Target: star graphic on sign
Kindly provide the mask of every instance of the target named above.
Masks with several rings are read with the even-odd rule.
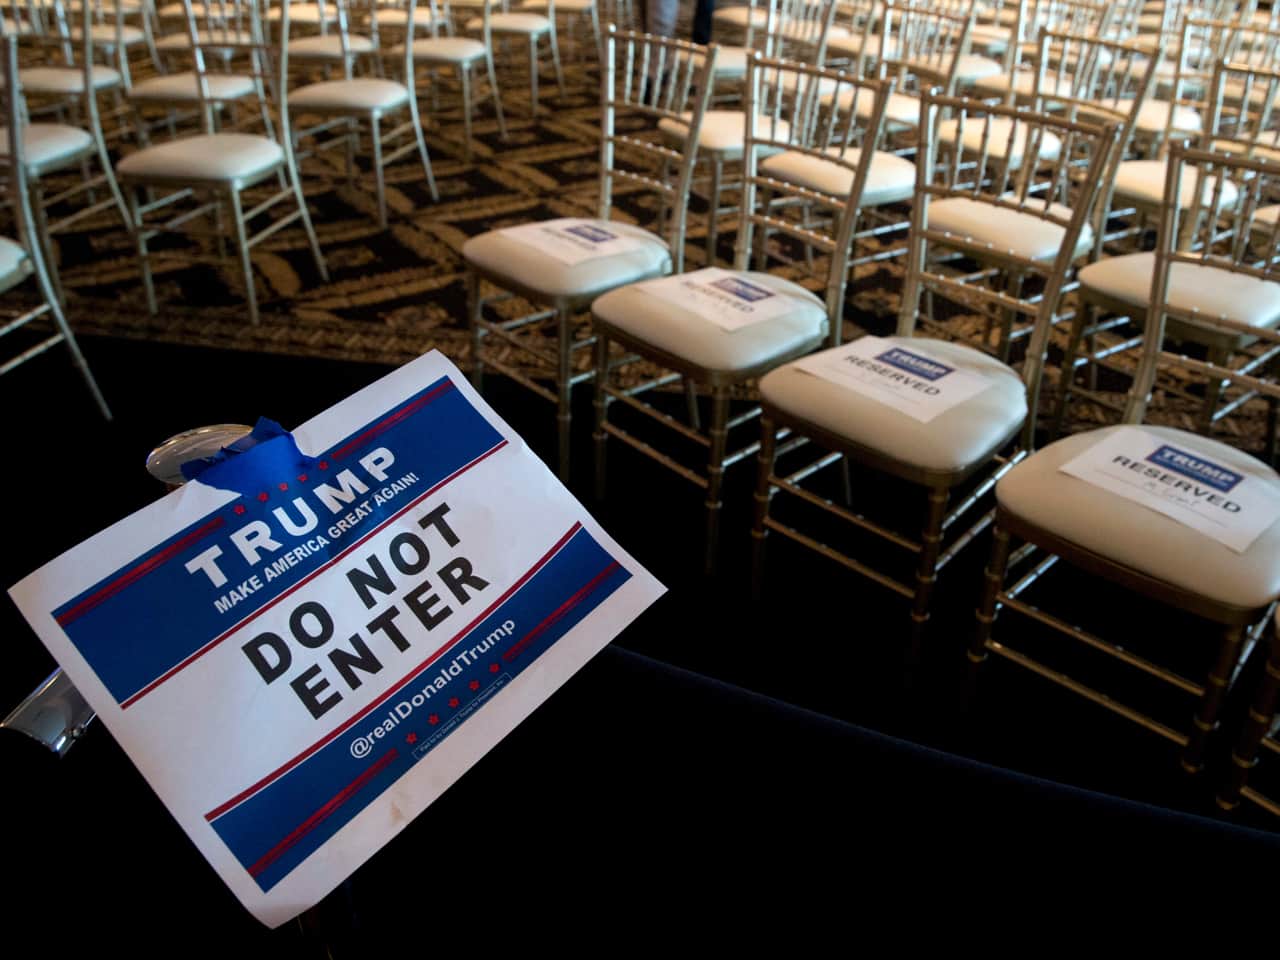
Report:
[[[410,745],[415,744],[418,738],[416,733],[410,732],[406,737],[406,742]]]
[[[452,708],[455,708],[459,706],[460,701],[457,697],[453,697],[448,701],[448,705]]]
[[[259,493],[258,500],[262,502],[266,502],[269,495],[264,491]]]
[[[429,724],[434,725],[439,724],[439,716],[436,714],[431,714],[428,718]]]
[[[235,514],[239,515],[243,515],[246,511],[246,507],[242,504],[238,504],[233,508]]]
[[[489,670],[492,673],[497,673],[500,669],[499,664],[495,663],[490,665]]]
[[[320,470],[327,470],[329,466],[329,461],[321,460],[318,465]]]
[[[278,484],[279,490],[284,491],[288,491],[288,485],[285,481]]]
[[[477,680],[472,680],[469,684],[469,688],[473,691],[477,691],[480,687],[480,682]]]
[[[307,474],[303,473],[303,474],[298,475],[297,480],[301,483],[305,483],[308,478]]]

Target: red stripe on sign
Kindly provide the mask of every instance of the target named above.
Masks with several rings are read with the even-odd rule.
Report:
[[[223,642],[227,638],[238,631],[346,556],[397,519],[462,474],[503,448],[509,442],[504,439],[489,450],[439,482],[297,583],[252,613],[122,702],[121,708],[126,709]]]
[[[514,645],[502,654],[502,659],[507,662],[514,660],[533,640],[565,615],[595,589],[605,579],[621,566],[615,559],[584,586],[567,600]]]
[[[217,517],[193,531],[105,585],[93,594],[55,618],[57,623],[65,628],[68,624],[138,580],[180,552],[225,524],[223,517]]]
[[[256,877],[307,834],[314,829],[353,796],[388,765],[398,757],[397,750],[393,748],[373,765],[306,819],[279,843],[248,868],[249,875]]]
[[[258,781],[205,815],[207,821],[211,821],[227,812],[262,789],[344,733],[394,696],[401,686],[411,677],[427,667],[455,645],[503,603],[528,582],[531,577],[557,554],[582,527],[581,521],[576,523],[524,574],[503,594],[465,627],[423,661],[411,669],[383,695],[317,742]]]
[[[451,379],[399,410],[389,415],[343,446],[331,452],[329,459],[341,459],[353,450],[374,437],[384,432],[398,422],[409,416],[446,391],[456,389]]]

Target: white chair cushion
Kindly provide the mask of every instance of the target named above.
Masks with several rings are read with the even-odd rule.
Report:
[[[743,28],[752,20],[757,27],[766,26],[768,13],[766,9],[757,6],[754,11],[748,6],[737,6],[714,10],[713,21]]]
[[[716,76],[727,77],[734,77],[745,76],[746,70],[747,51],[745,47],[727,46],[722,45],[719,49],[714,72]],[[694,66],[700,67],[703,62],[703,56],[696,53],[693,57]]]
[[[114,23],[92,24],[89,31],[94,45],[106,48],[113,48],[116,43],[116,29]],[[126,25],[121,25],[120,34],[120,42],[126,47],[140,43],[145,40],[145,34],[143,30],[137,27]],[[73,39],[79,41],[81,34],[78,28],[73,28],[71,32]]]
[[[1275,327],[1280,321],[1280,284],[1206,265],[1173,263],[1170,271],[1168,303],[1180,312],[1196,309],[1203,314],[1264,328]],[[1145,311],[1149,304],[1155,260],[1155,252],[1143,252],[1108,258],[1086,266],[1079,271],[1079,279],[1083,287]]]
[[[833,36],[828,38],[828,57],[844,56],[855,57],[863,53],[864,37],[860,31],[840,36]],[[866,37],[867,52],[871,57],[880,56],[882,39],[879,34],[872,34]],[[890,37],[887,42],[887,54],[890,58],[896,54],[897,44],[894,38]]]
[[[759,171],[770,177],[835,196],[847,195],[853,184],[854,171],[844,165],[799,152],[787,151],[767,158],[760,164]],[[914,192],[916,173],[915,165],[905,158],[883,151],[874,151],[860,203],[866,207],[909,200]],[[861,152],[850,148],[845,155],[847,160],[855,164],[860,161]],[[839,157],[840,148],[829,148],[828,153]]]
[[[26,125],[24,132],[24,145],[29,173],[37,176],[87,155],[94,149],[93,138],[87,131],[70,125],[38,123]],[[9,154],[8,127],[0,127],[0,157],[7,158]]]
[[[415,61],[461,64],[484,58],[487,49],[483,43],[474,39],[462,37],[429,37],[416,39],[413,45],[413,54]],[[392,52],[397,55],[403,51],[403,45],[398,45]]]
[[[336,34],[300,37],[291,37],[289,41],[289,54],[291,58],[320,59],[333,59],[340,60],[342,56],[342,43],[341,36]],[[373,52],[374,46],[370,38],[355,34],[348,34],[348,49],[351,54],[365,54]]]
[[[490,275],[506,277],[526,289],[536,291],[548,298],[585,298],[602,293],[620,285],[667,274],[671,268],[671,257],[667,245],[661,238],[637,226],[610,221],[599,221],[602,226],[615,233],[648,241],[643,247],[609,256],[603,256],[568,265],[530,245],[515,240],[496,229],[467,240],[461,249],[464,259]]]
[[[1003,65],[998,61],[991,58],[972,54],[959,57],[956,67],[956,79],[959,84],[968,84],[980,79],[1005,73]]]
[[[987,156],[1004,160],[1012,167],[1021,167],[1032,127],[998,115],[990,120],[987,144]],[[964,127],[963,145],[966,150],[977,152],[982,146],[984,129],[988,129],[987,121],[974,117],[967,117]],[[1039,158],[1046,160],[1055,160],[1061,149],[1061,140],[1051,131],[1044,128],[1039,145]],[[949,120],[938,124],[938,138],[940,142],[955,145],[959,128],[959,120]],[[1009,134],[1012,126],[1013,132],[1012,141]]]
[[[721,110],[708,110],[704,116],[698,144],[699,149],[723,154],[725,159],[741,158],[744,148],[746,116],[742,111]],[[688,133],[687,125],[665,117],[658,124],[659,131],[673,144],[680,145],[684,143]],[[779,121],[775,133],[781,138],[786,136],[788,127],[784,121]],[[761,117],[766,130],[770,129],[771,120]],[[684,116],[691,116],[686,112]]]
[[[230,42],[240,44],[249,44],[252,40],[249,34],[242,32],[230,35],[230,41],[226,35],[205,30],[198,33],[206,54],[217,52],[224,58],[230,57],[235,51],[226,47],[219,51],[215,50],[216,44],[220,42]],[[187,50],[190,46],[189,35],[183,31],[165,35],[157,39],[156,43],[157,49],[162,51]]]
[[[24,248],[19,244],[7,238],[0,237],[0,291],[6,291],[15,286],[31,274],[31,263]]]
[[[898,462],[933,471],[963,471],[986,460],[1021,426],[1026,416],[1026,391],[1017,373],[1003,363],[975,349],[956,343],[905,337],[889,337],[886,342],[911,349],[915,344],[949,365],[991,381],[989,387],[924,423],[863,393],[806,372],[789,363],[766,374],[759,382],[760,394],[769,404],[866,448],[873,449]]]
[[[1013,468],[997,483],[996,496],[1003,509],[1065,540],[1156,579],[1221,603],[1247,609],[1265,606],[1280,593],[1280,523],[1274,524],[1260,535],[1244,553],[1239,553],[1194,529],[1118,495],[1060,471],[1060,467],[1118,431],[1134,430],[1128,426],[1116,426],[1075,434],[1044,447]],[[1259,460],[1228,445],[1171,428],[1143,425],[1137,429],[1175,445],[1191,446],[1230,469],[1265,483],[1280,498],[1280,477]]]
[[[404,26],[408,18],[408,9],[380,8],[376,11],[379,25]],[[421,4],[414,11],[414,25],[421,27],[430,27],[433,22],[429,5]],[[451,5],[456,7],[465,5],[456,2]]]
[[[550,31],[551,25],[547,17],[540,14],[521,12],[495,12],[490,15],[490,27],[492,31],[535,35]],[[468,30],[477,31],[483,29],[483,20],[477,19],[468,24]]]
[[[160,102],[195,101],[199,99],[198,81],[195,73],[187,72],[153,77],[133,85],[129,95],[130,99],[141,102],[155,101]],[[210,94],[214,99],[221,100],[239,99],[255,94],[253,77],[231,74],[207,73]]]
[[[1000,207],[963,197],[950,197],[929,202],[928,225],[930,229],[950,233],[966,246],[984,248],[998,253],[1009,252],[1035,261],[1050,261],[1057,257],[1062,245],[1065,228],[1027,212]],[[1095,239],[1091,226],[1086,222],[1081,231],[1073,254],[1078,257],[1089,251]],[[1059,203],[1052,203],[1049,208],[1054,215],[1068,220],[1072,214],[1071,209]],[[1043,208],[1043,204],[1032,202],[1031,209]]]
[[[1114,196],[1117,201],[1160,207],[1163,203],[1167,167],[1164,160],[1135,160],[1122,162],[1118,165],[1114,183]],[[1192,170],[1183,176],[1180,188],[1180,206],[1189,210],[1195,199],[1196,178]],[[1232,207],[1238,196],[1238,188],[1230,181],[1225,181],[1222,190],[1221,202],[1223,207]],[[1207,181],[1202,188],[1202,203],[1212,202],[1214,184]],[[1124,206],[1122,202],[1113,206]]]
[[[1202,129],[1201,116],[1195,109],[1182,105],[1175,105],[1168,102],[1148,99],[1139,110],[1136,120],[1137,129],[1146,133],[1163,133],[1170,121],[1170,114],[1172,110],[1172,124],[1175,131],[1198,132]],[[1117,105],[1112,101],[1111,106]]]
[[[908,94],[892,93],[888,99],[885,109],[886,120],[913,127],[919,126],[921,106],[919,99]],[[846,87],[834,98],[829,94],[821,98],[822,105],[830,107],[833,99],[837,101],[838,109],[846,111],[854,104],[856,114],[861,117],[870,117],[874,100],[863,91],[859,96],[855,88]]]
[[[990,24],[975,24],[970,31],[971,43],[973,48],[995,53],[1002,53],[1007,49],[1012,37],[1012,31],[1009,27]]]
[[[122,159],[116,166],[119,177],[147,182],[217,182],[241,187],[275,170],[284,161],[284,153],[279,144],[269,138],[247,134],[221,133],[189,137],[145,148]]]
[[[333,3],[327,3],[323,5],[323,14],[320,4],[290,2],[289,7],[289,17],[291,25],[299,24],[318,25],[322,20],[326,23],[336,23],[338,19],[337,5]],[[274,4],[268,12],[268,19],[273,22],[281,20],[283,15],[281,4]]]
[[[22,87],[29,93],[57,95],[67,95],[81,93],[84,89],[84,76],[80,67],[50,67],[34,67],[21,70],[19,75]],[[120,73],[114,69],[96,64],[92,69],[92,83],[95,90],[108,89],[120,85],[122,81]]]
[[[580,13],[589,11],[596,6],[595,0],[555,0],[555,7],[558,12],[562,11]],[[545,10],[548,6],[547,0],[525,0],[520,5],[520,9],[535,10]]]
[[[732,372],[751,369],[789,355],[826,335],[827,328],[826,307],[819,298],[799,285],[766,273],[748,272],[740,275],[752,282],[794,299],[795,310],[778,317],[728,331],[692,312],[644,292],[643,284],[633,284],[615,289],[596,299],[591,307],[594,316],[634,338],[709,370]]]
[[[311,84],[289,93],[289,104],[299,110],[342,111],[348,110],[376,113],[408,104],[409,95],[407,88],[398,82],[377,78],[355,78],[350,80],[327,81]]]
[[[996,96],[1005,94],[1011,89],[1017,94],[1030,96],[1035,88],[1035,72],[1027,70],[1012,74],[1000,74],[982,78],[974,82],[975,92],[984,95]],[[1071,79],[1064,76],[1061,80],[1051,75],[1046,75],[1041,93],[1068,96],[1072,95]]]

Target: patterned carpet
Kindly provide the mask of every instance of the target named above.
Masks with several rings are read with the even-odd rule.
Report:
[[[594,216],[598,190],[599,83],[594,54],[582,43],[561,37],[567,89],[561,97],[549,67],[543,70],[539,114],[532,118],[522,49],[511,50],[511,72],[499,71],[509,137],[501,139],[491,100],[476,108],[473,160],[464,160],[461,110],[455,85],[446,77],[423,121],[441,199],[432,203],[420,163],[412,154],[387,169],[389,228],[378,228],[372,181],[366,166],[354,184],[346,183],[340,151],[328,151],[304,162],[304,187],[331,279],[322,284],[299,226],[283,230],[253,250],[252,259],[262,319],[256,328],[249,323],[238,261],[233,257],[209,266],[158,260],[156,270],[158,314],[147,312],[134,246],[117,219],[105,214],[58,239],[58,254],[72,325],[82,334],[161,341],[217,348],[399,364],[437,347],[465,367],[468,363],[465,266],[458,252],[467,238],[494,228],[558,216]],[[858,269],[848,300],[844,336],[891,332],[903,274],[897,260]],[[615,216],[652,227],[658,215],[654,196],[621,190],[615,196]],[[1232,443],[1260,447],[1266,408],[1260,404],[1222,426]],[[695,267],[704,263],[707,203],[695,197],[691,214],[687,262]],[[821,262],[811,269],[779,259],[772,268],[818,292],[822,289]],[[1191,427],[1192,409],[1186,401],[1158,402],[1155,419]],[[1109,421],[1113,415],[1087,404],[1074,405],[1069,430]],[[732,263],[733,223],[724,220],[717,252],[723,266]],[[511,299],[493,308],[510,317],[530,312],[523,300]],[[525,355],[509,350],[505,359],[537,375]],[[982,321],[959,312],[949,321],[971,329]],[[1052,409],[1054,388],[1051,377],[1042,410]],[[580,366],[590,362],[589,351],[578,352]],[[1117,383],[1113,395],[1119,401],[1125,385]]]

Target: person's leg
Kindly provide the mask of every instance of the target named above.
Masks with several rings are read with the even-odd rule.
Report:
[[[711,43],[713,22],[712,18],[715,8],[715,0],[697,0],[694,13],[691,38],[694,43],[705,45]]]
[[[646,32],[657,36],[670,37],[674,36],[679,4],[679,0],[644,0],[643,6]]]

